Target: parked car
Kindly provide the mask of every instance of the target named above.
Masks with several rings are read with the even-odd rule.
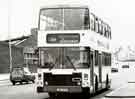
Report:
[[[31,73],[27,67],[13,67],[10,73],[10,80],[14,86],[18,81],[21,85],[23,82],[27,82],[28,83],[30,81],[32,81],[34,84],[35,80],[35,75]]]
[[[122,68],[129,68],[129,65],[122,65]]]
[[[112,67],[111,70],[111,72],[118,72],[118,68]]]

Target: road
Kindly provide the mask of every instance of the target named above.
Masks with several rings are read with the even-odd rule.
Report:
[[[35,84],[30,83],[28,84],[24,84],[22,85],[18,84],[14,86],[12,85],[10,81],[6,80],[4,81],[0,81],[0,98],[3,99],[48,99],[49,97],[47,93],[43,93],[39,94],[36,93],[36,89]],[[102,93],[99,94],[95,96],[90,98],[91,99],[113,99],[111,98],[105,98],[104,96],[115,90],[120,88],[128,84],[128,82],[131,82],[135,84],[135,77],[133,77],[135,74],[134,70],[135,70],[135,68],[133,69],[122,69],[118,71],[120,72],[116,73],[112,73],[111,78],[112,76],[112,82],[111,89]],[[69,98],[66,97],[67,99],[71,99],[71,96],[70,98],[68,97]],[[63,99],[62,97],[61,99]]]
[[[36,89],[35,84],[29,83],[30,84],[26,84],[24,83],[23,85],[17,84],[14,86],[12,85],[10,81],[6,80],[7,81],[0,81],[0,99],[49,99],[49,97],[47,93],[39,93],[41,94],[36,93]],[[57,97],[57,99],[76,99],[73,97],[81,98],[76,95],[72,96],[74,95],[71,95],[67,94],[69,95],[64,96],[66,95],[61,96],[63,95]]]
[[[48,94],[47,93],[37,94],[36,92],[35,85],[33,84],[25,84],[21,85],[19,84],[14,86],[8,81],[1,81],[0,84],[0,98],[3,99],[47,99],[48,98]]]

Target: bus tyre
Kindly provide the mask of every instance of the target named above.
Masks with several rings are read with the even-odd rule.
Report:
[[[12,81],[12,83],[14,86],[16,82],[14,81]]]
[[[95,92],[98,91],[98,78],[96,74],[95,81]]]
[[[89,99],[90,95],[90,91],[89,88],[84,88],[82,94],[82,99]]]
[[[41,87],[37,87],[37,93],[39,93],[43,92],[43,88]]]
[[[106,89],[109,89],[110,88],[109,81],[109,77],[107,73],[106,78]]]

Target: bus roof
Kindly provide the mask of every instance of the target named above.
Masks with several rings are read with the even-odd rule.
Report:
[[[48,8],[46,9],[51,8],[88,8],[88,6],[86,5],[72,5],[74,4],[69,5],[65,5],[61,4],[63,5],[56,5],[44,6],[39,9],[43,9]]]

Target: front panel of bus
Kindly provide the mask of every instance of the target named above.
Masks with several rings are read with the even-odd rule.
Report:
[[[39,63],[38,76],[38,80],[42,82],[41,86],[45,88],[43,89],[48,92],[50,91],[53,92],[61,91],[72,92],[80,92],[83,90],[80,88],[85,87],[89,87],[90,85],[90,55],[90,49],[87,47],[45,47],[43,48],[39,48]]]

